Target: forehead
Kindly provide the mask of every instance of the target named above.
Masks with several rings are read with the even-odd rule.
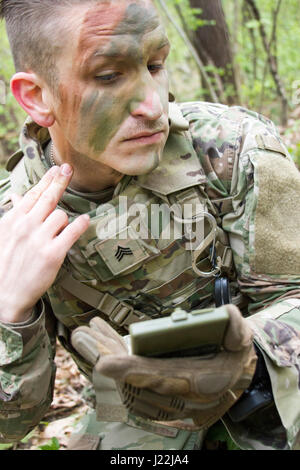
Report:
[[[110,38],[119,39],[126,41],[132,37],[134,37],[139,40],[148,33],[160,29],[161,24],[155,8],[150,0],[111,0],[109,1],[93,3],[86,9],[79,14],[78,41],[77,40],[78,52],[84,53],[90,50],[95,46],[109,43]]]

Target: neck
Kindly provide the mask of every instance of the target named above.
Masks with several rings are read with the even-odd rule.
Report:
[[[60,166],[64,163],[70,164],[73,168],[74,172],[70,186],[72,189],[83,192],[97,192],[111,187],[115,187],[121,180],[124,175],[111,168],[96,161],[92,160],[85,156],[70,150],[66,151],[62,151],[53,138],[52,143],[52,157],[53,163]]]

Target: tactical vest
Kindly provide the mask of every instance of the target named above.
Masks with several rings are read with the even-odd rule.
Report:
[[[214,304],[214,288],[215,278],[224,273],[234,280],[232,254],[227,235],[221,228],[221,217],[232,209],[230,197],[213,200],[207,195],[206,188],[207,178],[194,148],[188,122],[184,119],[179,108],[171,104],[171,130],[160,166],[149,175],[133,178],[125,185],[120,184],[109,204],[102,204],[90,211],[91,222],[88,230],[69,251],[59,275],[48,293],[52,308],[59,321],[69,330],[86,323],[97,314],[105,319],[121,333],[126,334],[131,323],[170,314],[174,308],[181,307],[189,311],[196,307],[203,308]],[[13,191],[23,195],[32,185],[29,181],[26,160],[19,152],[12,159],[9,166]],[[201,226],[202,236],[192,244],[187,229],[197,231],[197,225]],[[77,214],[64,203],[64,197],[60,206],[72,220]],[[224,202],[221,215],[217,209]],[[168,218],[168,222],[164,224],[164,216]]]

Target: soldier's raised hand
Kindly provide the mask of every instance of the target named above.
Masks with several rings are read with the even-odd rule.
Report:
[[[13,208],[3,216],[0,222],[0,244],[2,248],[0,270],[0,321],[8,323],[14,323],[26,321],[29,317],[32,309],[40,298],[53,283],[68,251],[89,226],[89,217],[83,214],[70,224],[67,215],[61,210],[56,208],[73,175],[72,166],[65,164],[60,167],[54,167],[49,170],[35,187],[30,190],[24,197],[12,195]]]

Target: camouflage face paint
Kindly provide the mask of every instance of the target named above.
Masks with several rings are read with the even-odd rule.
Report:
[[[133,107],[137,107],[146,97],[141,85],[137,82],[134,87],[129,83],[115,96],[112,94],[110,89],[103,93],[92,92],[83,102],[81,108],[81,118],[85,123],[87,119],[91,130],[89,134],[89,145],[94,151],[103,152],[111,140],[118,130],[121,124],[129,115]],[[102,55],[106,57],[117,59],[121,57],[126,59],[132,65],[143,63],[145,52],[143,49],[143,38],[148,34],[160,27],[156,12],[148,9],[143,4],[131,3],[124,12],[124,17],[120,20],[120,15],[114,9],[113,22],[121,20],[116,27],[109,42],[100,53],[96,52],[96,56]],[[97,10],[90,13],[94,22],[95,15]],[[103,5],[100,5],[102,15],[103,13]],[[95,32],[95,23],[93,27]]]
[[[100,3],[88,8],[81,14],[76,40],[70,45],[72,61],[65,79],[63,102],[59,114],[64,115],[61,126],[68,129],[68,140],[74,151],[123,173],[138,174],[149,172],[157,166],[168,135],[168,78],[164,65],[169,49],[168,40],[151,3],[142,1],[119,0],[118,2]]]
[[[141,48],[143,41],[143,37],[147,34],[159,27],[159,22],[155,11],[147,9],[144,6],[133,3],[126,8],[125,16],[121,23],[117,27],[115,31],[116,35],[126,36],[127,42],[127,50],[123,53],[133,58],[138,62],[142,63],[143,59],[143,51]],[[117,50],[120,44],[114,43],[114,39],[113,37],[111,47],[112,51]]]
[[[103,152],[123,121],[127,113],[120,114],[120,107],[117,100],[108,94],[104,96],[99,96],[99,93],[93,92],[83,103],[81,109],[81,120],[89,119],[90,123],[89,145],[95,152]]]

